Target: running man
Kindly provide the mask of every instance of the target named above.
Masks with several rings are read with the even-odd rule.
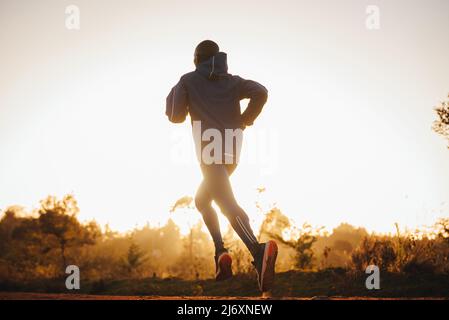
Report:
[[[201,214],[214,242],[215,248],[216,280],[220,281],[232,277],[232,259],[223,243],[217,214],[212,205],[212,200],[216,203],[246,246],[254,259],[253,264],[258,274],[258,284],[261,291],[269,291],[273,285],[278,248],[276,242],[259,243],[250,225],[248,216],[235,199],[229,178],[237,166],[241,146],[242,132],[247,126],[251,126],[261,111],[267,99],[267,89],[259,83],[229,74],[226,53],[219,51],[219,46],[211,40],[204,40],[196,48],[194,54],[194,62],[196,70],[183,75],[170,92],[166,100],[166,114],[172,123],[182,123],[190,113],[196,150],[203,176],[203,180],[195,196],[195,206]],[[240,100],[250,98],[248,108],[241,114]]]

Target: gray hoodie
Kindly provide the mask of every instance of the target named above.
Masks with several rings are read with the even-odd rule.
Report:
[[[236,139],[226,139],[225,129],[242,129],[251,125],[260,113],[267,99],[267,91],[265,87],[255,81],[247,80],[228,73],[226,53],[219,52],[208,60],[198,64],[195,71],[183,75],[179,81],[172,89],[166,99],[166,114],[171,122],[180,123],[184,121],[189,112],[192,121],[200,121],[200,132],[193,131],[194,140],[198,159],[201,163],[211,164],[204,157],[203,151],[208,142],[201,139],[203,132],[208,129],[217,129],[221,135],[222,139],[221,151],[217,154],[213,152],[213,156],[220,155],[217,159],[213,158],[214,163],[237,163],[239,158],[242,136],[241,131],[237,133]],[[246,98],[251,99],[245,111],[241,114],[240,101]]]
[[[179,81],[172,89],[166,99],[166,114],[171,122],[178,123],[183,122],[189,112],[192,121],[201,121],[202,131],[208,128],[214,128],[220,130],[242,128],[252,125],[254,121],[261,111],[267,99],[267,89],[259,83],[236,76],[228,73],[227,56],[225,52],[219,52],[208,60],[198,64],[195,71],[186,74],[181,77]],[[250,99],[247,109],[241,114],[240,101],[246,98]]]

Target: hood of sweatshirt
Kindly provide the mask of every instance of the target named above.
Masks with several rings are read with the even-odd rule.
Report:
[[[223,52],[219,52],[207,60],[197,65],[196,70],[197,72],[211,80],[216,80],[221,76],[228,75],[227,54]]]

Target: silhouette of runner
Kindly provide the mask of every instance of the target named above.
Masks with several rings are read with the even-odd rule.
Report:
[[[182,123],[190,113],[196,150],[203,176],[203,180],[195,196],[195,205],[201,214],[214,242],[215,248],[216,280],[224,280],[232,277],[232,259],[223,243],[217,214],[212,205],[212,200],[216,203],[246,246],[254,259],[253,263],[258,275],[258,283],[261,291],[267,291],[271,289],[274,280],[276,259],[278,250],[276,242],[259,243],[250,225],[248,216],[235,199],[229,179],[237,165],[241,147],[242,132],[247,126],[251,126],[261,111],[267,99],[267,89],[259,83],[229,74],[226,53],[219,51],[219,46],[211,40],[206,40],[197,45],[194,55],[195,70],[182,76],[179,81],[171,90],[166,100],[166,114],[171,122]],[[240,100],[250,98],[247,109],[241,114]]]

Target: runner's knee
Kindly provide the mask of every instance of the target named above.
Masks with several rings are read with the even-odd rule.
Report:
[[[219,206],[222,212],[232,224],[238,215],[240,217],[242,216],[243,209],[236,203],[228,203],[222,204],[218,203]],[[246,216],[244,213],[243,215]]]
[[[202,213],[210,208],[212,203],[212,199],[204,194],[200,193],[196,193],[194,201],[195,201],[195,205],[198,211],[200,211],[200,213]]]

